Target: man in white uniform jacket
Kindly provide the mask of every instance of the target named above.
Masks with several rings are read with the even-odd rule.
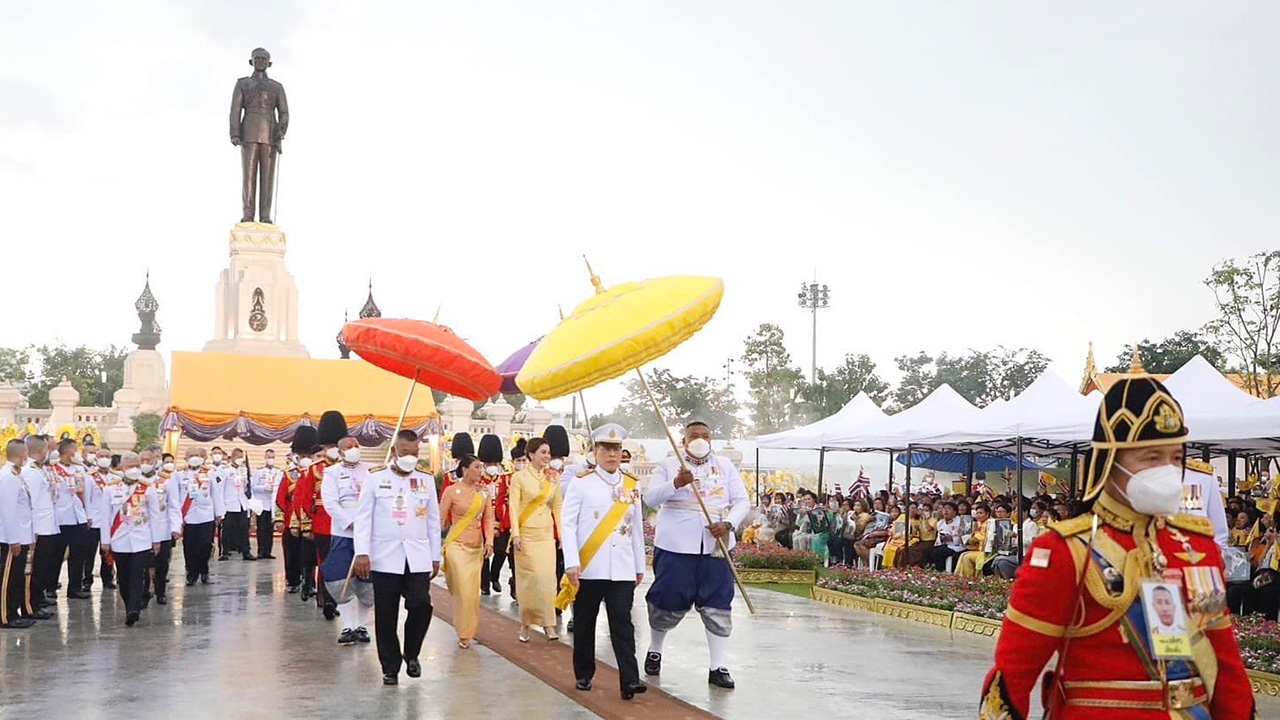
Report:
[[[22,467],[26,459],[27,452],[22,440],[12,439],[5,445],[6,462],[0,469],[0,629],[23,629],[35,624],[35,619],[19,617],[27,607],[25,573],[27,550],[34,540],[31,500],[22,477]]]
[[[752,509],[741,475],[729,460],[711,453],[711,431],[705,423],[693,422],[685,428],[683,453],[689,469],[685,469],[678,457],[665,458],[654,471],[644,500],[648,506],[661,508],[657,519],[654,562],[655,580],[646,596],[651,634],[650,647],[644,663],[646,675],[659,675],[665,637],[693,606],[701,615],[708,641],[710,658],[708,682],[718,687],[732,689],[735,684],[726,666],[728,641],[731,631],[731,603],[734,596],[733,574],[726,558],[719,556],[716,538],[722,538],[727,549],[734,548],[734,530]],[[694,493],[700,494],[714,522],[708,524]]]
[[[396,685],[402,661],[410,678],[421,677],[421,666],[418,658],[433,612],[429,592],[431,580],[438,574],[442,556],[441,524],[435,482],[432,476],[417,469],[420,444],[416,433],[403,429],[395,439],[393,465],[373,471],[361,493],[355,516],[353,574],[373,582],[376,645],[383,674],[383,685]],[[402,596],[407,612],[403,652],[396,629]]]
[[[594,434],[596,466],[582,469],[568,486],[562,511],[562,542],[566,567],[564,576],[578,588],[574,600],[573,661],[578,690],[589,691],[596,668],[595,651],[596,623],[601,602],[605,604],[610,636],[619,673],[622,699],[629,700],[646,689],[640,681],[636,655],[635,630],[631,617],[635,587],[643,580],[646,565],[644,548],[641,498],[636,479],[619,470],[626,431],[619,425],[610,423],[598,428]],[[624,504],[628,506],[623,515],[613,511],[615,507],[621,512]]]
[[[131,627],[138,621],[144,605],[144,580],[154,554],[159,548],[162,530],[156,527],[152,520],[161,512],[154,487],[141,482],[143,474],[140,468],[140,456],[133,452],[122,455],[120,464],[123,474],[123,482],[112,486],[111,509],[111,520],[105,531],[104,540],[112,555],[116,567],[119,592],[126,609],[126,625]]]
[[[323,504],[331,519],[331,538],[329,552],[320,570],[326,583],[343,580],[348,576],[353,552],[355,517],[361,492],[370,475],[370,465],[361,461],[361,452],[356,438],[348,435],[337,442],[341,460],[326,469],[321,487]],[[363,622],[369,608],[359,600],[359,593],[351,593],[351,598],[337,607],[344,626],[337,641],[342,645],[349,645],[357,642],[368,643],[371,639]]]
[[[1185,464],[1182,499],[1179,512],[1208,518],[1213,528],[1215,541],[1224,552],[1230,547],[1230,531],[1218,482],[1211,463],[1187,457]]]

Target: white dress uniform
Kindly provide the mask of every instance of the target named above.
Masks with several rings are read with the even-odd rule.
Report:
[[[711,554],[718,548],[715,539],[706,528],[707,522],[694,495],[695,485],[699,487],[704,501],[714,520],[728,522],[736,529],[752,509],[743,480],[730,460],[713,454],[701,465],[689,464],[696,483],[678,489],[674,487],[675,476],[682,469],[678,458],[668,457],[659,462],[652,476],[644,499],[647,506],[660,508],[655,537],[655,547],[671,552],[686,554]],[[730,551],[736,543],[732,532],[724,541]]]
[[[231,513],[248,511],[248,498],[245,493],[248,483],[248,469],[243,466],[236,466],[232,464],[223,466],[221,477],[221,482],[223,490],[223,501],[224,513]]]
[[[1199,460],[1187,459],[1183,482],[1183,492],[1180,507],[1181,513],[1207,517],[1214,529],[1214,540],[1224,552],[1230,547],[1230,529],[1217,479],[1212,473],[1212,466]]]
[[[104,533],[103,542],[109,546],[115,559],[119,592],[129,615],[128,624],[135,622],[145,603],[146,577],[152,554],[153,544],[162,540],[155,532],[153,520],[160,512],[155,489],[147,484],[138,481],[132,483],[122,482],[113,486],[111,501],[112,510],[110,523]]]
[[[324,506],[331,518],[331,535],[335,537],[354,538],[355,516],[362,488],[367,484],[370,473],[370,465],[361,461],[353,467],[341,462],[326,469],[321,488],[321,494]]]
[[[264,511],[271,512],[274,506],[276,492],[284,474],[283,470],[273,467],[262,467],[254,472],[251,487],[252,498],[260,502]]]
[[[91,527],[101,531],[101,539],[104,545],[109,525],[111,510],[110,494],[112,485],[120,480],[106,470],[97,469],[92,472],[88,473],[85,484],[85,503],[87,508],[88,518]]]
[[[614,503],[622,486],[624,475],[621,471],[609,473],[598,467],[592,473],[582,469],[566,491],[562,514],[562,540],[566,568],[580,566],[579,552],[582,546]],[[590,580],[635,581],[637,575],[643,575],[646,570],[642,511],[638,493],[631,509],[588,565],[580,570],[580,578]]]
[[[60,532],[56,517],[55,509],[58,487],[45,467],[28,462],[21,473],[32,501],[34,531],[36,536],[57,536]]]
[[[215,521],[224,515],[222,493],[213,476],[214,471],[201,468],[196,470],[187,469],[176,473],[170,481],[173,491],[167,499],[170,529],[181,528],[187,585],[191,585],[198,578],[207,581],[209,570],[208,562],[213,549]]]
[[[16,556],[11,556],[9,550],[11,546],[26,546],[34,542],[31,499],[22,476],[22,469],[7,462],[0,469],[0,626],[15,627],[25,623],[18,621],[18,614],[24,608],[26,596],[25,569],[28,554],[25,549]]]
[[[49,469],[58,485],[58,493],[55,499],[55,513],[58,525],[62,527],[87,524],[88,514],[85,502],[85,476],[83,467],[78,465],[64,465],[59,462],[50,465]]]

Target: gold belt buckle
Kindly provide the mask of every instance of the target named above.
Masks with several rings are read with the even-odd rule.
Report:
[[[1193,707],[1201,702],[1195,695],[1193,680],[1181,680],[1172,682],[1168,686],[1166,693],[1167,707],[1173,710],[1179,710]]]

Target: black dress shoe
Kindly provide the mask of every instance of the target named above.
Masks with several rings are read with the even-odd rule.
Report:
[[[91,593],[87,592],[83,590],[72,590],[67,593],[69,598],[76,599],[89,599],[92,597]]]
[[[51,613],[37,609],[35,612],[27,614],[24,613],[21,617],[33,620],[48,620],[55,616]]]
[[[299,586],[288,586],[287,591],[288,594],[296,594],[300,592]]]
[[[418,659],[406,660],[406,674],[411,678],[417,678],[421,677],[422,669]]]
[[[229,559],[229,555],[221,555],[217,558],[218,560],[219,561],[225,561]]]
[[[12,619],[7,623],[0,623],[0,629],[22,629],[29,628],[35,625],[35,620],[26,618],[17,617]]]
[[[638,682],[633,683],[628,683],[623,687],[621,689],[621,697],[625,700],[630,700],[637,694],[644,694],[647,690],[647,686]]]
[[[492,584],[492,591],[500,594],[502,591],[502,587],[499,581],[495,580]]]
[[[382,677],[383,686],[393,686],[398,685],[398,673],[384,673]]]
[[[323,614],[326,620],[331,621],[337,616],[337,611],[335,607],[330,605],[323,605]]]
[[[653,652],[648,652],[645,658],[644,665],[644,671],[647,676],[656,676],[660,675],[662,658],[661,654]]]
[[[724,689],[735,689],[735,683],[728,670],[722,667],[716,670],[709,671],[708,683]]]
[[[274,555],[269,554],[265,555],[263,555],[259,554],[258,559],[262,560],[263,559],[271,560],[272,559],[276,559]]]
[[[196,583],[196,579],[194,576],[190,576],[186,578],[185,584],[188,588],[192,586]]]
[[[493,593],[488,585],[483,585],[481,589],[481,594],[484,596],[489,596]]]
[[[125,625],[131,627],[139,621],[140,617],[140,612],[129,612],[127,615]]]
[[[167,605],[167,597],[164,595],[156,595],[156,601],[158,605]]]
[[[355,631],[356,640],[360,643],[364,643],[366,644],[371,642],[370,634],[365,627],[358,627]]]
[[[575,683],[575,688],[580,691],[592,691],[592,681],[589,679],[578,679]]]
[[[353,630],[349,629],[343,629],[340,634],[338,641],[338,645],[352,645],[357,641]]]
[[[256,561],[258,558],[255,556],[247,554],[246,554],[242,556],[242,559],[246,561]]]
[[[102,586],[106,589],[117,589],[118,585],[114,582],[107,582]]]
[[[209,576],[206,572],[206,574],[200,574],[200,582],[205,585],[209,584]]]

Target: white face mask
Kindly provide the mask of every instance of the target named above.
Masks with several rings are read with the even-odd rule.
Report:
[[[96,462],[97,467],[104,469],[109,468],[111,464],[111,460],[107,456],[102,458],[98,458]]]
[[[410,472],[417,468],[418,458],[410,455],[401,456],[396,459],[396,466],[403,472]]]
[[[82,454],[77,453],[72,457],[72,462],[78,464],[84,464],[84,458]]]
[[[1128,500],[1133,509],[1140,513],[1153,516],[1166,516],[1176,514],[1180,509],[1182,493],[1183,467],[1174,465],[1163,465],[1133,473],[1116,463],[1116,467],[1129,476],[1129,481],[1126,489],[1122,493]]]
[[[525,469],[527,465],[527,461],[523,459],[513,462],[514,470],[519,471]]]
[[[312,459],[309,457],[304,457],[299,459],[298,464],[301,470],[305,470],[309,469],[312,464]]]
[[[140,465],[140,470],[143,475],[148,475],[152,474],[155,470],[154,464],[144,464],[146,463]]]
[[[203,458],[199,456],[191,456],[187,461],[190,468],[197,469],[203,465]]]
[[[333,461],[337,461],[341,455],[337,447],[330,447],[325,452],[325,456],[328,460]]]
[[[126,481],[132,483],[140,479],[142,475],[141,469],[137,467],[132,467],[126,470],[125,470],[123,474]]]
[[[214,453],[211,455],[211,459],[215,464],[223,462],[224,457],[222,453]]]
[[[275,465],[275,460],[272,456],[264,459],[265,466],[272,469]]]
[[[496,477],[501,474],[502,467],[495,465],[486,465],[484,469],[486,475],[492,477]]]
[[[549,463],[549,467],[553,470],[558,471],[562,470],[564,466],[564,461],[559,458],[553,458]]]
[[[343,456],[344,461],[349,464],[355,464],[359,462],[361,458],[361,451],[357,446],[344,451]]]
[[[690,456],[696,459],[702,459],[708,456],[711,451],[711,445],[708,440],[701,438],[697,438],[688,443],[687,447],[687,451]]]
[[[165,462],[162,467],[164,471],[170,473],[174,472],[175,468],[175,463],[171,462]]]
[[[244,459],[242,458],[236,458],[232,461],[235,466],[239,467],[244,465]]]

